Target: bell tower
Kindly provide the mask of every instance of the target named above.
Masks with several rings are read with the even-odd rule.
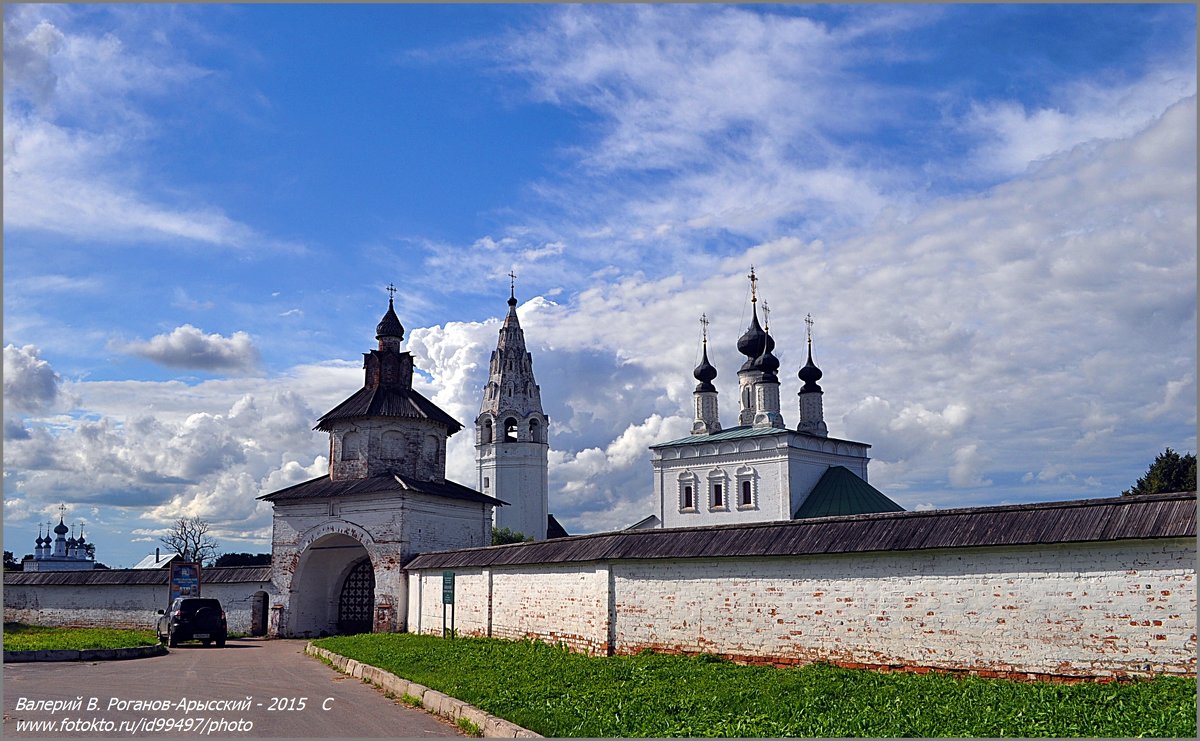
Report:
[[[508,504],[494,510],[494,528],[505,528],[540,541],[547,537],[548,516],[548,419],[544,413],[540,399],[540,391],[533,374],[531,355],[526,349],[524,336],[516,313],[515,275],[510,273],[510,295],[507,314],[499,331],[498,343],[490,358],[489,379],[484,388],[480,411],[476,421],[477,489]]]

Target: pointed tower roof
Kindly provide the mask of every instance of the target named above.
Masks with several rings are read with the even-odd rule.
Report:
[[[816,392],[822,392],[821,387],[816,383],[823,375],[822,371],[814,364],[812,357],[812,335],[811,330],[813,322],[810,314],[806,317],[805,321],[808,328],[807,334],[808,355],[806,365],[801,368],[798,373],[799,380],[804,381],[804,385],[801,389],[800,393]]]
[[[376,339],[381,340],[385,338],[396,338],[402,341],[404,334],[404,329],[394,309],[394,305],[393,301],[396,290],[393,284],[389,284],[388,288],[389,294],[389,301],[388,308],[381,320],[377,325],[376,334]]]
[[[534,413],[544,415],[540,398],[540,389],[536,382],[532,366],[532,357],[527,350],[523,331],[518,318],[516,309],[518,302],[515,296],[515,274],[510,273],[510,296],[507,300],[507,313],[500,329],[496,348],[492,353],[489,365],[489,379],[485,387],[479,414],[499,415],[503,412],[514,412],[523,416]]]
[[[712,383],[718,374],[714,366],[710,363],[707,353],[707,326],[709,322],[706,315],[702,315],[701,319],[702,329],[702,359],[693,372],[694,378],[699,382],[695,389],[696,392],[715,392],[716,390]]]

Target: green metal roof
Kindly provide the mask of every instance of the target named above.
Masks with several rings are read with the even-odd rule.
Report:
[[[832,466],[827,470],[793,516],[793,519],[886,512],[905,511],[901,507],[878,490],[843,466]]]
[[[691,435],[687,437],[650,446],[653,449],[681,445],[723,441],[727,440],[786,434],[794,432],[785,428],[745,426],[739,426],[710,434],[698,435]]]

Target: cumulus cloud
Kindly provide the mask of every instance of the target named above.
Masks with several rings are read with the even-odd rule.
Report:
[[[37,412],[52,406],[58,397],[60,378],[47,361],[41,358],[37,347],[30,345],[19,347],[9,344],[4,346],[4,377],[3,386],[5,406],[19,412]]]
[[[167,334],[158,335],[146,341],[136,341],[116,344],[119,349],[148,359],[168,367],[213,372],[228,371],[246,373],[255,371],[260,361],[258,350],[247,333],[239,331],[228,337],[216,333],[206,334],[201,330],[189,324],[183,324]]]

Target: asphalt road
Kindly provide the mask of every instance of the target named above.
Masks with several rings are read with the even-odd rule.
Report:
[[[344,675],[303,653],[305,640],[231,639],[225,648],[204,648],[198,643],[188,643],[171,650],[168,655],[144,659],[102,662],[57,662],[3,664],[3,736],[68,738],[123,737],[175,738],[196,737],[227,738],[389,738],[460,737],[459,729],[429,714],[389,699],[374,687]],[[34,731],[27,722],[55,723]],[[78,709],[53,703],[75,703],[81,698]]]

